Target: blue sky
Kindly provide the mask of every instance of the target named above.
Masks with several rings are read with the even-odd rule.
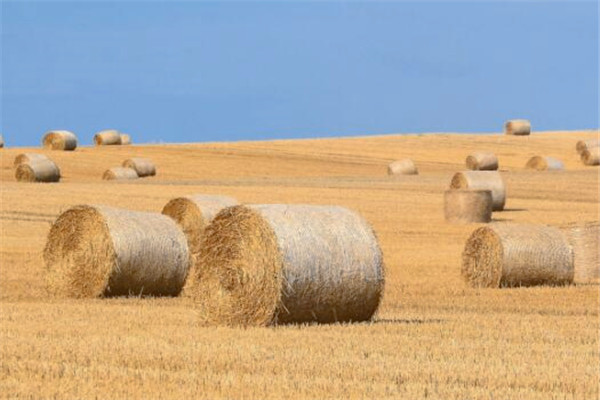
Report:
[[[140,2],[43,2],[2,2],[2,89],[0,126],[8,145],[38,145],[42,134],[49,129],[68,129],[76,133],[83,144],[89,144],[95,131],[112,127],[131,134],[139,142],[188,142],[303,137],[342,136],[410,132],[500,132],[504,119],[522,117],[531,119],[534,130],[598,128],[598,5],[597,1],[472,2],[369,2],[365,1],[293,2]]]

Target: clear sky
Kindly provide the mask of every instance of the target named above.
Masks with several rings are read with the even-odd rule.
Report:
[[[95,131],[112,127],[131,134],[137,142],[188,142],[420,132],[499,132],[505,119],[521,117],[531,119],[534,130],[598,128],[598,5],[597,1],[429,2],[308,1],[182,2],[2,2],[1,66],[2,70],[1,130],[8,145],[38,145],[42,134],[49,129],[69,129],[78,135],[82,144],[89,144]]]

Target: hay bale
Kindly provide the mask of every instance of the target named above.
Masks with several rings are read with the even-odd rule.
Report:
[[[388,175],[418,175],[418,170],[414,163],[411,159],[401,159],[403,160],[394,161],[388,165]]]
[[[592,147],[594,148],[589,148],[583,151],[581,155],[581,159],[584,165],[591,166],[593,166],[600,165],[600,147]]]
[[[492,195],[490,190],[454,189],[445,191],[444,196],[444,209],[446,221],[456,223],[487,223],[491,221],[492,211]]]
[[[573,250],[574,256],[574,283],[600,283],[600,221],[592,221],[590,222],[579,222],[561,226],[560,228],[567,238]]]
[[[576,149],[577,153],[581,155],[585,150],[594,148],[600,146],[600,140],[598,139],[592,139],[590,140],[581,140],[576,143]]]
[[[4,142],[3,135],[0,134],[0,148],[3,148],[4,146]]]
[[[527,161],[525,168],[527,169],[539,171],[560,171],[564,170],[564,165],[562,161],[558,159],[552,157],[542,156],[534,156]]]
[[[33,160],[26,163],[22,163],[18,165],[15,171],[15,177],[18,182],[59,182],[61,175],[60,170],[56,164],[50,159],[36,159],[38,160]]]
[[[156,175],[156,168],[154,164],[150,159],[144,158],[132,158],[124,161],[122,164],[123,167],[134,169],[137,173],[139,177],[153,176]]]
[[[85,298],[132,295],[175,296],[181,291],[190,262],[186,238],[175,222],[162,214],[124,210],[103,206],[80,205],[71,208],[61,214],[51,228],[43,254],[46,266],[46,276],[48,288],[51,294],[63,297]]]
[[[55,150],[64,150],[69,151],[74,150],[77,146],[77,138],[75,134],[69,131],[63,130],[55,130],[45,133],[42,142],[43,147],[48,149]]]
[[[466,157],[466,165],[467,169],[472,170],[497,170],[499,165],[497,156],[493,153],[489,152],[475,152]]]
[[[384,285],[384,270],[382,254],[373,231],[369,224],[356,213],[345,208],[332,206],[284,205],[264,205],[240,206],[223,209],[206,229],[199,260],[202,269],[197,269],[191,286],[186,285],[186,294],[192,296],[199,305],[207,322],[232,325],[262,325],[282,323],[362,321],[371,319],[379,304]]]
[[[450,184],[450,189],[467,189],[490,190],[492,195],[492,211],[500,211],[504,209],[506,198],[506,189],[500,173],[496,171],[465,171],[463,172],[457,172],[453,177]]]
[[[96,133],[93,138],[94,142],[97,146],[106,145],[121,145],[121,137],[120,133],[116,130],[103,130]]]
[[[131,138],[129,134],[125,134],[121,133],[120,136],[121,145],[129,145],[133,142],[131,142]]]
[[[516,119],[514,120],[510,120],[505,122],[504,127],[504,131],[506,135],[518,135],[516,136],[530,135],[531,131],[531,126],[530,121],[523,119]]]
[[[471,287],[502,287],[529,286],[546,284],[555,285],[567,284],[573,281],[574,271],[572,250],[565,236],[559,229],[541,225],[529,225],[495,223],[475,230],[467,241],[462,256],[462,276]]]
[[[136,171],[130,168],[118,167],[114,167],[105,171],[102,177],[103,180],[125,180],[138,179],[139,177]]]
[[[14,160],[13,165],[16,169],[20,164],[29,163],[33,161],[48,160],[50,159],[46,156],[47,155],[36,153],[24,153],[17,155]]]

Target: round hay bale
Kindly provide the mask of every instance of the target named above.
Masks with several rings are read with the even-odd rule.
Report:
[[[600,147],[592,147],[594,148],[589,148],[583,151],[581,155],[581,159],[584,164],[585,165],[589,166],[593,166],[600,165]]]
[[[505,122],[504,126],[504,130],[506,135],[518,135],[516,136],[530,135],[531,131],[531,126],[530,121],[523,119],[516,119],[514,120],[510,120]]]
[[[62,297],[87,298],[130,295],[175,296],[181,291],[190,262],[186,239],[176,223],[168,217],[157,213],[139,212],[119,209],[103,206],[80,205],[70,208],[59,216],[51,228],[43,254],[46,266],[46,279],[50,293]]]
[[[130,168],[118,167],[114,167],[105,171],[102,177],[103,180],[124,180],[139,179],[138,175],[136,171]]]
[[[542,156],[535,156],[530,158],[526,164],[526,169],[534,170],[539,171],[560,171],[564,170],[564,165],[562,161],[552,157]]]
[[[444,209],[446,221],[456,223],[487,223],[491,221],[492,211],[492,195],[490,190],[478,190],[462,189],[458,190],[454,189],[445,191],[444,196]]]
[[[574,283],[600,283],[600,221],[592,221],[590,222],[581,222],[565,225],[560,227],[563,232],[566,236],[573,250],[574,256]]]
[[[577,153],[581,155],[585,150],[594,148],[600,146],[600,140],[596,139],[592,139],[590,140],[581,140],[576,143],[576,149]]]
[[[466,157],[466,165],[467,169],[472,170],[497,170],[499,165],[497,156],[490,152],[475,152]]]
[[[14,160],[13,165],[16,169],[20,164],[29,163],[33,161],[48,160],[50,159],[46,156],[47,155],[36,153],[24,153],[17,155]]]
[[[186,294],[192,296],[199,305],[208,322],[231,325],[263,325],[281,323],[364,321],[370,319],[378,308],[384,285],[384,270],[382,254],[373,230],[367,222],[356,213],[345,208],[332,206],[281,205],[240,206],[223,209],[205,230],[199,261],[202,268],[197,269],[191,286],[186,286]]]
[[[4,146],[4,142],[3,135],[0,134],[0,148],[3,148]]]
[[[121,145],[129,145],[133,142],[131,142],[131,138],[129,134],[125,134],[121,133],[120,136]]]
[[[462,276],[471,287],[490,287],[494,288],[503,287],[528,286],[547,284],[558,285],[572,283],[574,274],[573,257],[571,248],[565,236],[559,229],[541,225],[529,225],[495,223],[475,230],[467,241],[462,256]]]
[[[492,211],[500,211],[504,209],[506,198],[506,189],[500,173],[496,171],[465,171],[463,172],[457,172],[453,177],[450,184],[450,189],[467,189],[490,190],[492,197]]]
[[[154,164],[150,159],[144,158],[132,158],[124,161],[122,164],[123,167],[130,168],[136,171],[139,177],[153,176],[156,175],[156,168]]]
[[[48,149],[55,150],[64,150],[68,151],[75,150],[77,146],[77,138],[75,134],[69,131],[63,130],[54,130],[46,133],[43,138],[42,143],[43,147]]]
[[[106,145],[121,145],[121,137],[120,133],[116,130],[103,130],[96,133],[93,138],[94,142],[97,146]]]
[[[418,175],[418,170],[414,163],[411,159],[401,159],[403,160],[394,161],[388,165],[388,175]]]
[[[33,160],[27,163],[22,163],[18,165],[15,171],[15,177],[18,182],[58,182],[61,176],[59,167],[50,159],[40,159],[38,160]]]

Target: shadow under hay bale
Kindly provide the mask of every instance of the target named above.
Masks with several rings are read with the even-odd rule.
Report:
[[[487,287],[492,288],[543,285],[560,285],[572,283],[574,274],[573,255],[571,248],[565,236],[559,229],[541,225],[527,225],[504,223],[494,223],[474,231],[466,242],[462,256],[462,276],[471,287]]]
[[[37,153],[24,153],[17,155],[14,160],[13,165],[16,169],[20,164],[29,163],[35,161],[50,160],[46,155]]]
[[[418,170],[414,163],[411,159],[401,159],[403,160],[394,161],[388,165],[388,175],[418,175]]]
[[[581,159],[584,165],[589,166],[595,166],[600,165],[600,147],[592,147],[594,148],[589,148],[583,151],[581,155]]]
[[[360,215],[345,208],[332,206],[282,205],[232,206],[221,211],[206,229],[199,260],[202,269],[197,270],[191,286],[186,285],[186,295],[193,297],[208,322],[231,325],[264,325],[282,323],[365,321],[371,319],[379,305],[384,283],[384,270],[382,254],[372,228]]]
[[[125,160],[121,165],[126,168],[130,168],[136,171],[139,177],[143,177],[152,176],[156,175],[156,168],[154,164],[150,159],[144,158],[133,158]]]
[[[105,171],[102,177],[103,180],[127,180],[138,179],[139,177],[136,171],[130,168],[118,167],[114,167]]]
[[[507,135],[512,135],[519,136],[530,135],[531,131],[531,126],[530,121],[523,119],[516,119],[514,120],[510,120],[505,122],[504,127],[504,133]]]
[[[497,156],[490,152],[475,152],[466,157],[466,165],[467,169],[472,170],[497,170],[499,165]]]
[[[527,169],[539,171],[560,171],[564,170],[564,165],[562,161],[552,157],[544,156],[535,156],[530,158],[524,167]]]
[[[69,131],[63,130],[53,130],[55,131],[50,131],[45,134],[42,141],[43,148],[54,150],[60,150],[71,151],[76,149],[78,143],[77,138],[75,134]]]
[[[581,140],[576,143],[576,149],[577,153],[581,155],[585,150],[592,149],[596,147],[600,147],[600,140],[596,139],[593,139],[589,140]]]
[[[58,182],[61,177],[60,169],[52,160],[45,158],[47,159],[37,159],[24,163],[19,164],[16,168],[15,175],[16,180],[20,182]]]
[[[456,173],[453,177],[450,184],[450,189],[465,189],[490,190],[492,195],[492,211],[500,211],[504,209],[506,198],[506,189],[500,173],[496,171],[465,171]]]
[[[103,130],[96,133],[93,138],[94,142],[97,146],[110,145],[121,145],[121,137],[120,133],[116,130]]]
[[[120,139],[121,145],[129,145],[132,143],[131,138],[129,134],[125,134],[121,133],[120,135]]]
[[[492,211],[492,196],[490,190],[451,189],[444,192],[444,211],[446,221],[454,223],[487,223],[491,221]]]
[[[600,283],[600,221],[593,221],[591,222],[579,222],[561,226],[560,228],[567,238],[573,250],[574,256],[574,283]]]
[[[81,205],[71,208],[60,215],[51,228],[44,251],[47,284],[50,293],[60,297],[87,298],[129,295],[175,296],[181,292],[190,262],[186,238],[175,222],[168,217],[157,213],[139,212],[100,206]]]

